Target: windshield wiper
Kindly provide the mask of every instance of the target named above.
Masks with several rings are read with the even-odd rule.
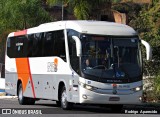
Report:
[[[117,53],[117,59],[118,69],[120,66],[120,62],[119,51],[119,47],[118,46],[114,46],[117,50],[116,55]]]

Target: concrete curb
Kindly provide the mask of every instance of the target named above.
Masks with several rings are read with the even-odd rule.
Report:
[[[17,96],[0,96],[0,99],[12,99],[17,98]]]
[[[0,98],[2,96],[6,96],[6,93],[4,92],[0,92]]]

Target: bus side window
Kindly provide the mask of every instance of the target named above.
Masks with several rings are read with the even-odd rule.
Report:
[[[42,34],[43,33],[35,33],[34,36],[33,42],[33,46],[32,49],[33,47],[32,56],[35,57],[41,57],[42,55],[42,36],[41,38]]]
[[[27,48],[28,44],[26,35],[22,35],[24,36],[20,36],[12,37],[8,38],[7,43],[7,55],[11,58],[22,58],[27,57],[27,50],[28,52]]]
[[[68,41],[69,48],[70,62],[73,69],[77,72],[79,63],[78,64],[79,60],[76,54],[76,45],[75,41],[71,38],[69,38]]]
[[[73,40],[72,36],[78,36],[79,33],[75,31],[70,29],[71,30],[68,30],[67,34],[68,32],[67,36],[68,34],[68,43],[69,51],[70,59],[70,63],[72,68],[76,73],[80,74],[79,71],[80,73],[79,66],[79,57],[77,57],[76,50],[76,44],[75,40]]]
[[[56,32],[55,42],[55,46],[54,44],[55,48],[55,55],[60,57],[61,58],[65,61],[66,61],[66,57],[65,48],[65,42],[64,35],[63,31],[56,31],[55,34]]]
[[[41,57],[42,55],[42,39],[43,33],[34,33],[36,34],[32,34],[28,35],[28,52],[27,56],[30,57]]]
[[[54,36],[52,32],[46,32],[45,35],[45,37],[43,41],[43,56],[49,56],[53,55],[54,49],[54,37],[52,36]]]
[[[15,41],[14,37],[9,37],[7,40],[7,54],[10,58],[14,58],[15,56],[15,48],[14,44],[15,46]]]
[[[26,51],[27,47],[26,49],[28,43],[27,42],[26,43],[27,39],[26,35],[22,35],[24,36],[19,36],[15,37],[14,41],[15,39],[15,45],[14,43],[15,49],[15,58],[22,58],[27,57],[27,49]]]
[[[43,55],[46,56],[57,56],[61,58],[65,61],[66,61],[65,45],[64,35],[63,30],[59,30],[59,31],[46,32],[45,35],[45,37],[43,41]]]
[[[29,36],[28,34],[28,54],[27,55],[28,57],[32,57],[33,46],[34,34],[30,34]]]

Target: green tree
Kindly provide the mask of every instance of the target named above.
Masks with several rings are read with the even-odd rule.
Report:
[[[32,27],[37,26],[42,23],[44,23],[50,21],[50,17],[48,13],[43,9],[41,4],[41,0],[0,0],[0,63],[4,63],[4,57],[5,43],[7,35],[11,32],[19,30],[23,30],[23,29]]]
[[[68,5],[71,9],[73,9],[74,14],[77,18],[78,19],[86,20],[90,18],[90,14],[94,8],[97,8],[97,6],[100,6],[106,3],[106,2],[110,2],[110,0],[47,0],[47,3],[52,6],[58,4],[63,4],[64,6]]]
[[[51,19],[50,18],[47,12],[43,9],[41,4],[41,0],[1,0],[2,7],[0,9],[0,14],[1,18],[0,19],[2,20],[6,27],[10,28],[21,29],[27,28],[31,27],[36,26],[42,23],[47,22]]]
[[[155,74],[159,73],[160,59],[160,51],[159,53],[160,45],[160,7],[158,3],[153,6],[154,5],[152,5],[148,7],[144,7],[143,9],[140,13],[138,17],[134,20],[130,22],[130,25],[134,27],[138,32],[139,33],[141,38],[149,42],[151,45],[153,49],[153,62],[146,62],[146,66],[145,66],[149,71],[151,75],[157,75]]]
[[[158,99],[160,100],[160,73],[159,76],[158,74],[154,80],[155,85],[154,83],[154,89]]]
[[[143,7],[143,8],[140,12],[137,18],[131,21],[130,24],[131,26],[135,28],[140,35],[141,38],[149,42],[152,47],[153,52],[153,61],[148,61],[150,62],[144,61],[144,72],[146,75],[150,75],[155,78],[151,79],[147,79],[151,82],[153,81],[153,87],[154,91],[152,91],[153,95],[155,99],[156,100],[160,98],[160,92],[159,94],[160,88],[160,52],[160,16],[160,4],[159,6],[160,1],[158,0],[152,0],[151,4],[147,6]],[[150,95],[149,91],[148,94]]]

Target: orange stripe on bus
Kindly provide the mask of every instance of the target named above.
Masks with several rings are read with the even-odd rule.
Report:
[[[16,58],[16,65],[17,69],[18,79],[22,81],[23,93],[25,91],[29,80],[30,79],[32,89],[33,97],[36,98],[35,93],[34,86],[31,73],[30,68],[29,59],[27,58]]]
[[[22,81],[23,91],[23,93],[26,89],[27,84],[30,76],[29,73],[29,69],[28,62],[27,58],[16,58],[16,65],[17,69],[18,79],[20,79]]]
[[[26,35],[27,34],[27,30],[23,30],[21,31],[16,32],[15,31],[14,36]]]

